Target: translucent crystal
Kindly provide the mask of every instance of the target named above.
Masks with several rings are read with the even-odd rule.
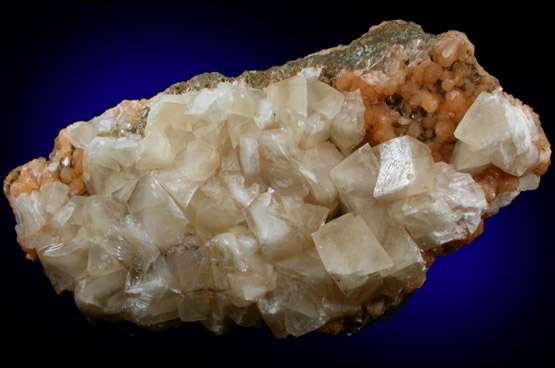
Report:
[[[432,188],[432,178],[429,174],[433,166],[433,160],[428,146],[409,136],[402,136],[377,146],[380,162],[380,168],[374,191],[374,197],[378,199],[390,201],[390,200],[401,199],[407,196],[427,191]]]
[[[137,169],[156,169],[171,166],[175,159],[175,154],[171,149],[170,139],[164,133],[157,132],[141,140],[138,146],[137,159]]]
[[[158,257],[156,261],[151,265],[146,272],[135,273],[131,271],[125,283],[125,293],[127,297],[126,310],[125,312],[129,320],[140,325],[154,325],[176,319],[179,315],[177,305],[182,298],[181,294],[177,288],[176,282],[169,268],[165,257]]]
[[[229,228],[237,225],[245,221],[242,213],[238,207],[236,206],[231,198],[216,199],[212,198],[205,198],[196,206],[196,216],[194,220],[196,233],[200,237],[205,241],[209,240],[214,236],[223,232]]]
[[[373,197],[374,190],[380,168],[378,159],[369,144],[365,144],[350,155],[346,157],[343,161],[331,169],[330,176],[338,191],[342,203],[347,211],[361,211],[370,204],[375,201]]]
[[[330,175],[339,193],[339,196],[344,212],[354,212],[360,216],[364,220],[379,241],[382,237],[385,229],[390,221],[385,204],[375,199],[373,195],[379,171],[380,165],[373,149],[367,143],[347,157],[330,171]]]
[[[275,261],[300,252],[312,246],[310,234],[315,231],[325,222],[329,209],[324,207],[305,203],[300,198],[288,197],[282,197],[274,193],[263,193],[256,198],[245,211],[247,223],[250,229],[257,237],[260,243],[262,253],[266,259]]]
[[[301,76],[297,76],[272,84],[268,89],[268,99],[270,103],[282,109],[288,110],[298,114],[306,118],[308,114],[307,111],[308,107],[307,90],[307,80]]]
[[[319,113],[327,119],[333,119],[338,114],[342,107],[345,99],[343,94],[331,86],[316,79],[312,79],[307,82],[307,103],[308,113]]]
[[[121,166],[128,167],[132,165],[136,158],[136,153],[140,137],[134,135],[132,136],[119,138],[105,137],[96,137],[90,142],[85,151],[84,164],[84,175],[86,181],[92,176],[88,169],[89,165],[98,165],[115,171],[119,171]]]
[[[348,296],[368,282],[375,282],[372,274],[393,266],[391,259],[365,223],[359,216],[348,213],[325,224],[312,234],[316,247],[326,269],[343,293]]]
[[[21,241],[26,241],[27,238],[39,231],[49,218],[66,204],[69,199],[69,191],[67,185],[58,182],[50,185],[44,190],[40,192],[32,192],[30,196],[22,195],[14,199],[13,204],[14,213],[17,221],[16,230]]]
[[[256,182],[249,183],[240,172],[234,171],[228,171],[226,172],[221,172],[219,177],[223,185],[235,203],[240,208],[247,208],[255,198],[264,191],[264,187]]]
[[[294,283],[298,283],[302,284],[306,294],[310,294],[312,301],[317,304],[320,315],[318,321],[323,317],[334,318],[346,315],[355,312],[358,307],[357,303],[345,297],[333,281],[326,269],[315,247],[307,250],[284,259],[274,265],[276,270],[281,273],[290,277],[289,284]]]
[[[159,102],[154,104],[151,108],[147,121],[149,127],[150,127],[149,131],[153,131],[152,127],[164,127],[169,125],[179,130],[191,132],[193,123],[185,113],[189,108],[188,100],[176,96],[171,98],[166,97]]]
[[[77,122],[68,126],[65,130],[65,135],[74,147],[82,149],[85,149],[88,145],[98,134],[93,125],[86,122]]]
[[[313,294],[307,289],[307,285],[299,282],[285,274],[278,273],[276,285],[276,289],[265,296],[257,302],[257,306],[265,322],[276,336],[280,337],[284,337],[290,334],[294,336],[300,336],[315,330],[325,324],[329,319],[322,310],[321,298]]]
[[[176,165],[184,176],[191,181],[205,181],[217,169],[220,163],[220,157],[217,149],[213,146],[201,140],[194,140],[188,144],[186,149],[181,154],[176,157]]]
[[[255,104],[248,90],[243,87],[236,86],[230,83],[222,82],[224,83],[219,83],[215,91],[215,97],[220,109],[231,115],[236,115],[249,118],[253,117],[255,112]]]
[[[318,203],[331,209],[335,208],[338,203],[338,194],[330,176],[330,169],[343,160],[344,156],[331,142],[323,142],[312,148],[305,151],[300,168],[301,173],[305,176],[311,188],[311,192]]]
[[[211,251],[213,259],[213,269],[216,276],[216,286],[220,289],[229,290],[228,293],[233,296],[248,301],[255,301],[267,293],[275,288],[275,275],[273,271],[273,267],[269,264],[261,257],[257,240],[250,231],[244,227],[235,227],[228,230],[228,232],[223,232],[212,238],[207,244]]]
[[[188,221],[179,207],[171,197],[156,180],[150,175],[145,175],[139,181],[135,189],[128,202],[129,212],[136,217],[155,244],[163,251],[173,245],[179,244],[186,232],[185,227],[188,223]]]
[[[364,126],[364,107],[361,96],[360,91],[356,89],[356,91],[346,94],[343,105],[340,111],[332,120],[330,128],[330,141],[334,143],[343,153],[348,154],[360,143],[361,143],[366,133]]]
[[[135,268],[145,270],[149,267],[149,265],[157,259],[160,254],[160,251],[152,239],[138,221],[138,220],[131,215],[127,215],[119,220],[118,224],[115,227],[116,231],[120,234],[124,241],[124,242],[128,244],[132,255],[131,263]]]
[[[472,178],[470,174],[457,172],[452,166],[442,162],[438,162],[433,166],[432,176],[434,180],[434,187],[430,191],[410,196],[390,204],[390,211],[394,219],[400,224],[405,226],[423,249],[429,249],[454,240],[465,239],[476,230],[487,207],[487,203],[482,189]]]
[[[51,280],[56,292],[60,293],[64,290],[74,290],[76,282],[89,276],[87,272],[87,265],[89,254],[88,249],[83,248],[71,241],[54,243],[42,248],[38,252],[38,256],[45,270],[45,272]]]
[[[454,165],[457,170],[467,172],[475,172],[479,171],[487,166],[490,162],[488,157],[479,152],[473,152],[468,144],[461,141],[458,141],[455,145],[451,159],[451,163]]]
[[[317,80],[307,80],[304,76],[298,75],[271,85],[268,89],[268,100],[281,109],[280,116],[283,127],[287,130],[294,142],[302,148],[310,148],[328,139],[330,135],[331,121],[340,111],[345,98],[342,93],[330,86]]]
[[[211,304],[214,293],[213,291],[202,290],[192,291],[185,294],[183,299],[179,302],[178,307],[179,317],[181,321],[188,322],[206,321],[211,314],[212,306]]]
[[[174,167],[162,169],[155,172],[154,176],[156,180],[171,196],[182,208],[186,208],[197,190],[200,186],[201,182],[191,180],[185,176],[178,166],[174,166]]]
[[[184,243],[176,247],[172,247],[167,253],[166,258],[168,265],[177,283],[177,287],[181,292],[186,293],[198,290],[215,290],[215,284],[212,269],[211,251],[195,236],[189,236],[184,239]]]
[[[469,150],[480,154],[488,158],[492,163],[510,174],[520,176],[537,163],[539,153],[535,143],[538,138],[537,128],[530,111],[517,103],[501,90],[496,90],[491,93],[483,92],[476,98],[455,130],[455,137],[469,146]]]
[[[92,315],[101,315],[105,318],[115,318],[125,311],[126,298],[124,290],[128,272],[129,271],[123,268],[113,272],[93,277],[84,278],[77,283],[74,293],[77,306],[85,313]]]
[[[384,293],[392,296],[398,295],[402,288],[409,285],[423,275],[425,270],[425,263],[422,257],[420,249],[406,230],[402,226],[393,223],[388,226],[381,243],[395,265],[390,268],[380,271],[380,275],[384,278]]]
[[[299,171],[302,158],[302,151],[290,141],[287,133],[281,130],[275,129],[263,131],[258,141],[260,156],[260,173],[269,186],[281,194],[289,196],[298,196],[303,197],[309,192],[310,188],[305,178]]]

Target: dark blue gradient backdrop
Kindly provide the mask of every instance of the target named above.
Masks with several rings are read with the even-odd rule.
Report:
[[[173,84],[203,72],[216,71],[233,77],[248,69],[264,69],[339,44],[346,44],[383,20],[400,19],[416,21],[430,34],[455,29],[466,33],[475,46],[479,63],[500,80],[505,89],[538,111],[549,139],[555,141],[553,130],[553,75],[548,55],[541,48],[553,33],[541,17],[546,11],[538,8],[529,14],[521,10],[492,20],[489,13],[433,15],[412,9],[383,9],[374,5],[366,7],[278,3],[265,7],[236,3],[197,5],[158,3],[113,4],[16,6],[2,22],[1,116],[2,132],[2,179],[12,169],[36,157],[50,154],[57,131],[75,121],[87,120],[126,99],[149,97]],[[305,362],[321,366],[344,364],[414,365],[418,366],[507,365],[546,357],[553,335],[552,297],[554,246],[553,242],[554,172],[547,173],[537,191],[524,193],[485,224],[485,233],[472,244],[433,264],[425,284],[392,320],[371,326],[351,336],[335,337],[313,333],[299,338],[276,339],[267,331],[238,331],[219,337],[194,327],[155,333],[93,325],[75,308],[71,294],[56,295],[40,265],[26,260],[16,241],[14,217],[6,199],[1,200],[3,245],[0,254],[2,330],[12,345],[3,344],[0,349],[10,352],[13,346],[55,349],[79,347],[115,351],[139,346],[158,351],[178,348],[181,355],[210,355],[244,363],[251,357],[295,363]]]

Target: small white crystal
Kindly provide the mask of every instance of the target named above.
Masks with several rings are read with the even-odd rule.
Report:
[[[245,227],[229,228],[227,232],[222,232],[210,240],[207,245],[210,249],[213,256],[213,262],[214,274],[220,276],[216,278],[216,286],[220,288],[227,289],[229,294],[235,297],[240,298],[246,301],[255,301],[267,293],[275,288],[275,275],[272,266],[265,261],[260,255],[257,240]]]
[[[158,257],[156,260],[146,272],[135,272],[131,271],[125,285],[125,293],[127,297],[126,312],[127,318],[132,322],[139,325],[154,325],[176,319],[179,314],[176,306],[183,297],[177,287],[175,279],[170,271],[166,257]]]
[[[327,140],[330,135],[331,121],[340,111],[345,98],[342,93],[330,86],[318,80],[306,80],[302,75],[298,75],[271,85],[268,89],[268,99],[275,105],[280,108],[279,115],[280,122],[291,137],[294,143],[305,149],[310,148]]]
[[[263,187],[259,184],[255,182],[249,185],[247,183],[244,177],[239,172],[233,171],[229,171],[225,172],[220,172],[219,178],[226,190],[239,208],[247,208],[253,200],[263,191]]]
[[[235,86],[227,82],[223,82],[218,84],[217,88],[214,91],[216,100],[221,110],[222,110],[231,115],[236,115],[249,118],[253,117],[255,110],[255,104],[248,91],[246,88]]]
[[[308,116],[307,109],[308,104],[307,93],[307,80],[303,77],[299,76],[295,76],[270,85],[268,88],[268,100],[274,105],[282,109],[288,110],[298,114],[301,116],[306,118]]]
[[[89,232],[90,235],[96,234],[100,237],[104,237],[109,230],[112,229],[117,221],[128,214],[128,207],[124,204],[120,203],[110,196],[104,195],[92,195],[85,198],[82,209],[82,216],[84,224]]]
[[[186,208],[197,190],[200,186],[201,182],[194,181],[187,178],[178,167],[172,167],[159,170],[155,172],[154,177],[162,186],[182,208]]]
[[[309,149],[319,144],[327,141],[330,135],[331,124],[331,120],[322,114],[316,113],[310,115],[306,121],[302,120],[297,122],[301,123],[301,130],[299,132],[299,147],[303,149]]]
[[[113,116],[107,114],[109,110],[106,111],[106,112],[94,118],[90,121],[99,135],[109,134],[116,126],[116,122],[113,118]]]
[[[133,135],[128,137],[115,138],[109,137],[95,137],[89,144],[85,150],[84,159],[84,172],[85,180],[89,180],[91,175],[88,169],[89,165],[94,164],[102,166],[116,171],[120,170],[121,166],[129,167],[134,163],[137,149],[141,137]]]
[[[458,171],[469,172],[477,172],[485,168],[489,164],[491,163],[487,156],[478,151],[474,153],[471,149],[470,146],[462,141],[457,141],[453,150],[450,163],[451,162]]]
[[[145,270],[157,259],[160,254],[160,251],[152,239],[138,221],[132,215],[128,215],[125,217],[121,218],[115,228],[115,229],[129,246],[133,255],[132,260],[132,264],[138,269]]]
[[[178,289],[185,293],[198,290],[211,290],[215,289],[215,284],[212,269],[211,254],[208,248],[195,236],[188,236],[181,245],[171,248],[166,255],[168,266],[176,281]]]
[[[152,175],[146,175],[139,179],[135,189],[128,202],[129,212],[136,217],[155,244],[163,251],[174,245],[180,244],[186,231],[185,226],[189,223],[182,211],[171,197],[156,180]]]
[[[87,264],[89,253],[87,249],[83,249],[71,241],[55,243],[41,249],[37,252],[40,261],[44,268],[45,272],[51,280],[56,292],[60,293],[64,290],[74,290],[77,281],[89,276],[87,272]]]
[[[257,137],[248,136],[240,137],[239,144],[239,158],[240,164],[244,174],[249,176],[254,175],[260,173],[260,155],[258,149],[258,141]]]
[[[259,135],[260,131],[253,119],[238,115],[233,115],[228,120],[228,124],[229,136],[232,144],[234,148],[240,143],[240,139],[244,137],[248,137],[256,139]]]
[[[387,227],[385,234],[381,243],[393,262],[394,266],[379,272],[384,279],[384,293],[394,296],[399,294],[401,290],[405,285],[409,285],[424,274],[425,270],[425,263],[422,257],[420,249],[405,229],[401,226],[392,222]]]
[[[540,179],[540,177],[532,173],[526,175],[519,178],[519,186],[518,190],[521,191],[535,190],[539,187]]]
[[[94,127],[90,124],[86,122],[77,122],[70,125],[63,131],[65,135],[72,145],[76,148],[85,149],[88,145],[98,134]]]
[[[136,167],[139,169],[156,169],[171,166],[175,159],[175,154],[171,149],[171,145],[169,139],[164,133],[157,132],[147,137],[146,137],[139,142],[137,150],[137,160]]]
[[[156,127],[165,127],[169,125],[179,130],[183,131],[192,132],[192,121],[185,113],[190,107],[186,103],[186,101],[161,101],[152,105],[147,120],[147,126],[146,131],[147,135]]]
[[[307,106],[309,114],[314,113],[320,114],[328,120],[335,118],[342,108],[345,98],[343,94],[334,88],[327,84],[317,80],[307,81]]]
[[[332,119],[330,130],[330,139],[343,153],[348,154],[362,141],[366,133],[364,126],[364,107],[360,93],[360,89],[355,91],[347,93],[342,107],[338,114]]]
[[[201,140],[194,140],[188,144],[184,152],[176,157],[176,165],[183,175],[188,179],[192,181],[203,181],[209,178],[213,174],[220,164],[220,157],[217,149],[213,146]]]
[[[310,234],[318,229],[320,225],[324,223],[329,211],[328,208],[304,203],[301,198],[287,197],[282,197],[275,193],[265,193],[258,196],[245,211],[246,219],[249,228],[258,238],[264,257],[269,260],[275,261],[300,252],[312,245]]]
[[[270,187],[284,195],[304,197],[309,192],[310,188],[304,176],[300,173],[299,168],[301,164],[302,156],[302,150],[291,142],[287,133],[282,130],[276,129],[270,129],[262,132],[258,140],[260,157],[260,173],[264,178],[265,182],[268,182]]]
[[[84,278],[77,283],[74,293],[75,301],[80,310],[87,314],[93,315],[112,316],[116,316],[120,314],[125,310],[125,306],[127,299],[124,293],[125,283],[129,270],[123,268],[110,273],[97,276]]]
[[[390,220],[385,205],[373,197],[376,182],[379,170],[379,162],[372,148],[367,143],[347,157],[339,164],[330,171],[330,175],[338,191],[342,209],[345,212],[355,212],[363,219],[370,228],[379,241],[383,235],[384,229]]]
[[[378,160],[374,152],[368,143],[361,147],[347,157],[340,163],[330,170],[330,176],[338,190],[341,201],[347,211],[361,211],[367,206],[375,201],[373,197],[374,190],[380,168]]]
[[[343,295],[326,270],[318,253],[315,247],[289,257],[275,264],[275,269],[290,278],[281,278],[289,281],[285,285],[289,287],[295,284],[305,289],[305,294],[317,304],[320,315],[330,318],[343,316],[355,312],[358,308],[356,301],[350,300]]]
[[[343,160],[344,156],[331,142],[323,142],[312,148],[305,151],[300,168],[300,172],[305,176],[311,188],[311,192],[318,203],[331,209],[336,208],[338,201],[338,195],[337,190],[332,181],[330,175],[330,170]]]
[[[255,113],[253,119],[256,124],[260,130],[267,129],[274,125],[276,121],[276,113],[277,107],[268,100],[265,92],[258,90],[251,90],[251,95],[253,99],[255,106]]]
[[[197,235],[206,241],[219,234],[225,231],[229,228],[240,224],[240,223],[245,221],[244,217],[240,209],[236,206],[231,198],[213,199],[215,198],[205,198],[196,206],[196,215],[194,222]]]

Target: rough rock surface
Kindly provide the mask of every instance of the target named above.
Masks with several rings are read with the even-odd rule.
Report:
[[[453,31],[429,36],[416,24],[393,20],[376,26],[349,45],[331,48],[265,71],[248,71],[234,79],[210,72],[176,84],[149,99],[127,100],[87,122],[76,122],[60,132],[49,159],[39,158],[13,170],[4,181],[4,192],[14,210],[18,240],[29,259],[40,261],[57,292],[71,291],[80,310],[88,316],[113,321],[126,320],[145,327],[162,327],[184,322],[198,322],[218,335],[234,327],[268,326],[279,337],[302,335],[314,331],[335,334],[351,332],[392,315],[424,281],[434,260],[477,238],[483,230],[483,220],[511,202],[521,191],[535,189],[550,164],[551,149],[534,111],[503,91],[498,81],[481,68],[474,56],[474,47],[463,33]]]

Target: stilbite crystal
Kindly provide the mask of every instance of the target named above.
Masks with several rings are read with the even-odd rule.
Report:
[[[502,90],[498,81],[476,64],[473,46],[462,32],[451,31],[434,37],[410,22],[392,21],[375,27],[351,44],[322,51],[268,70],[247,72],[233,79],[211,72],[177,84],[147,100],[125,101],[89,121],[74,123],[60,132],[49,160],[38,158],[12,171],[5,180],[4,191],[15,213],[17,239],[29,259],[40,261],[56,292],[72,291],[77,306],[86,316],[113,321],[125,320],[147,328],[195,321],[218,335],[234,327],[269,327],[277,337],[299,336],[316,330],[333,334],[353,332],[374,321],[421,286],[435,259],[471,241],[482,232],[484,220],[512,201],[521,191],[535,189],[550,163],[551,150],[536,113]]]

